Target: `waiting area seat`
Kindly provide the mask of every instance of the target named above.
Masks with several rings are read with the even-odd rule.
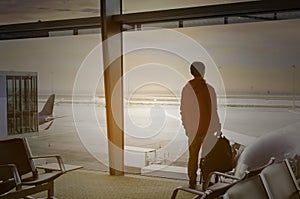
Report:
[[[244,180],[236,184],[229,188],[223,196],[224,199],[268,199],[268,196],[260,177],[260,175],[256,175],[256,176],[251,177]]]
[[[178,187],[174,190],[171,198],[174,199],[176,198],[178,192],[181,191],[188,192],[193,194],[196,195],[194,198],[201,199],[209,199],[216,198],[222,195],[232,186],[240,181],[242,181],[247,178],[247,176],[248,172],[245,172],[245,175],[241,178],[237,178],[231,175],[230,175],[223,173],[218,172],[218,174],[223,176],[224,177],[229,178],[232,180],[234,180],[234,182],[230,183],[225,183],[217,187],[213,190],[207,189],[203,191],[201,191],[185,187],[182,186]]]
[[[285,159],[277,163],[270,165],[262,170],[261,173],[255,176],[244,181],[240,182],[233,186],[224,194],[223,198],[228,199],[246,199],[251,198],[266,199],[270,198],[273,199],[300,199],[300,190],[297,181],[290,164],[288,159]]]
[[[49,155],[45,156],[33,157],[29,146],[26,138],[13,138],[15,139],[0,140],[0,199],[8,199],[23,198],[32,194],[44,191],[47,191],[47,198],[54,198],[54,180],[60,176],[65,172],[65,168],[63,163],[61,157],[57,155]],[[59,171],[47,172],[39,172],[37,169],[33,160],[35,159],[39,159],[42,158],[56,158],[59,165],[60,169]]]
[[[274,164],[264,169],[260,174],[265,187],[268,194],[269,198],[276,199],[300,199],[300,189],[298,185],[297,181],[290,164],[288,159],[284,159],[284,160],[276,164]]]
[[[217,179],[216,183],[211,184],[211,185],[208,183],[203,185],[203,191],[200,191],[181,186],[176,188],[173,192],[172,197],[172,199],[176,198],[176,196],[179,191],[183,191],[192,193],[196,195],[195,199],[196,198],[207,199],[211,199],[220,197],[224,194],[225,194],[227,190],[234,186],[240,186],[240,185],[235,185],[238,184],[243,183],[248,181],[248,179],[252,179],[253,177],[257,177],[260,173],[263,170],[271,165],[275,162],[275,158],[271,157],[268,163],[258,168],[249,171],[245,171],[244,175],[241,177],[237,177],[231,174],[215,171],[210,173],[208,179],[210,179],[206,182],[211,182],[212,178]],[[249,185],[250,188],[252,184],[252,181],[250,180],[245,186]]]
[[[211,194],[210,193],[210,198],[213,198],[223,194],[232,186],[238,182],[248,178],[250,178],[257,175],[264,169],[271,165],[275,162],[275,158],[271,157],[269,161],[264,165],[260,167],[247,171],[246,171],[242,177],[237,177],[232,174],[233,175],[229,175],[228,173],[215,172],[211,172],[209,175],[209,180],[208,182],[212,181],[213,178],[217,179],[216,183],[209,185],[208,183],[203,185],[203,189],[206,190],[210,190]]]

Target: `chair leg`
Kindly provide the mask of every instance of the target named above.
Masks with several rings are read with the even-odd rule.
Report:
[[[179,190],[177,187],[173,192],[172,197],[171,195],[171,199],[175,199],[177,194]]]
[[[54,182],[52,181],[50,182],[49,182],[48,197],[48,199],[53,199],[54,197]]]

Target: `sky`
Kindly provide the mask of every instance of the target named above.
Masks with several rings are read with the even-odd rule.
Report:
[[[204,48],[214,62],[222,77],[227,94],[287,94],[291,95],[295,84],[296,92],[300,94],[300,48],[300,40],[298,36],[300,32],[300,19],[293,20],[227,25],[193,27],[180,29],[162,31],[125,32],[124,37],[124,45],[126,49],[132,46],[142,46],[142,48],[127,54],[125,58],[125,73],[134,74],[129,71],[137,67],[152,66],[150,67],[164,66],[171,68],[171,72],[178,70],[177,74],[181,74],[186,78],[182,80],[180,76],[172,75],[168,72],[162,73],[160,69],[155,68],[154,74],[146,71],[129,79],[127,83],[137,90],[136,84],[142,87],[142,79],[153,77],[154,83],[163,79],[170,80],[167,84],[171,91],[179,93],[183,83],[191,77],[189,73],[189,65],[182,57],[196,54],[201,51],[193,50],[193,43],[189,46],[185,45],[186,41],[193,40]],[[100,43],[100,35],[90,35],[67,36],[33,39],[0,41],[0,70],[38,71],[39,75],[39,85],[40,93],[56,92],[61,94],[66,93],[71,94],[75,78],[85,60],[90,59],[91,51],[96,53],[90,62],[98,67],[99,49],[93,50]],[[212,73],[208,67],[207,77],[208,81],[213,83],[218,82],[218,73]],[[179,56],[171,52],[180,51],[184,52]],[[160,50],[162,44],[167,50]],[[183,37],[175,38],[183,32]],[[159,84],[153,84],[152,88],[156,88]],[[155,47],[149,51],[150,45]],[[160,80],[154,79],[161,75]],[[150,88],[150,84],[143,86]],[[295,69],[291,68],[295,64]],[[86,78],[88,83],[88,75]]]
[[[250,93],[255,94],[291,94],[295,85],[296,93],[300,94],[300,52],[299,47],[300,19],[227,25],[194,27],[175,29],[190,39],[203,46],[214,62],[220,73],[227,93],[234,94]],[[0,41],[0,70],[10,70],[35,71],[39,72],[40,88],[41,94],[54,91],[58,93],[71,93],[78,69],[89,54],[99,43],[100,35],[80,35],[78,36],[71,36],[5,41]],[[15,23],[28,21],[43,20],[92,16],[98,16],[99,1],[91,0],[60,1],[56,0],[48,1],[35,0],[11,1],[1,0],[0,5],[0,23]],[[165,65],[174,68],[187,79],[191,77],[188,69],[189,65],[179,57],[156,50],[152,51],[139,50],[126,56],[125,61],[125,69],[128,71],[137,66],[153,65],[150,67]],[[125,46],[157,44],[165,43],[168,48],[180,49],[185,43],[177,39],[169,40],[168,32],[149,35],[146,31],[142,32],[125,33]],[[142,3],[137,0],[124,0],[124,9],[128,12],[136,10],[165,8],[169,6],[195,6],[195,4],[213,4],[226,2],[221,0],[207,1],[186,0],[184,5],[178,0],[155,0],[148,6],[149,1]],[[209,82],[217,82],[218,75],[207,74]],[[144,86],[149,90],[162,87],[158,84]],[[130,86],[141,80],[135,77],[127,82]],[[188,47],[181,50],[193,55],[193,50]],[[176,93],[181,89],[177,83],[168,90],[173,90],[177,87]],[[164,74],[171,81],[178,81],[172,76]]]

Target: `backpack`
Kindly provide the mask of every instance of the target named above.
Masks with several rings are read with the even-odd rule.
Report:
[[[220,136],[219,136],[217,141],[213,148],[212,149],[205,157],[201,158],[200,164],[201,174],[201,178],[203,185],[206,183],[209,173],[214,172],[212,171],[226,172],[230,171],[234,168],[234,164],[232,150],[230,143],[228,139],[222,135]]]

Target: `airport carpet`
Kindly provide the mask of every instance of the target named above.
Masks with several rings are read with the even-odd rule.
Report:
[[[133,199],[162,199],[171,198],[172,193],[175,188],[182,185],[186,186],[188,185],[187,181],[174,180],[159,178],[147,177],[130,175],[120,176],[111,176],[106,173],[94,172],[80,170],[67,173],[62,176],[55,181],[55,197],[58,199],[108,199],[112,198]],[[178,194],[178,199],[191,198],[194,196],[187,193],[182,192]],[[33,197],[38,198],[42,198],[46,197],[46,192],[33,195]]]

